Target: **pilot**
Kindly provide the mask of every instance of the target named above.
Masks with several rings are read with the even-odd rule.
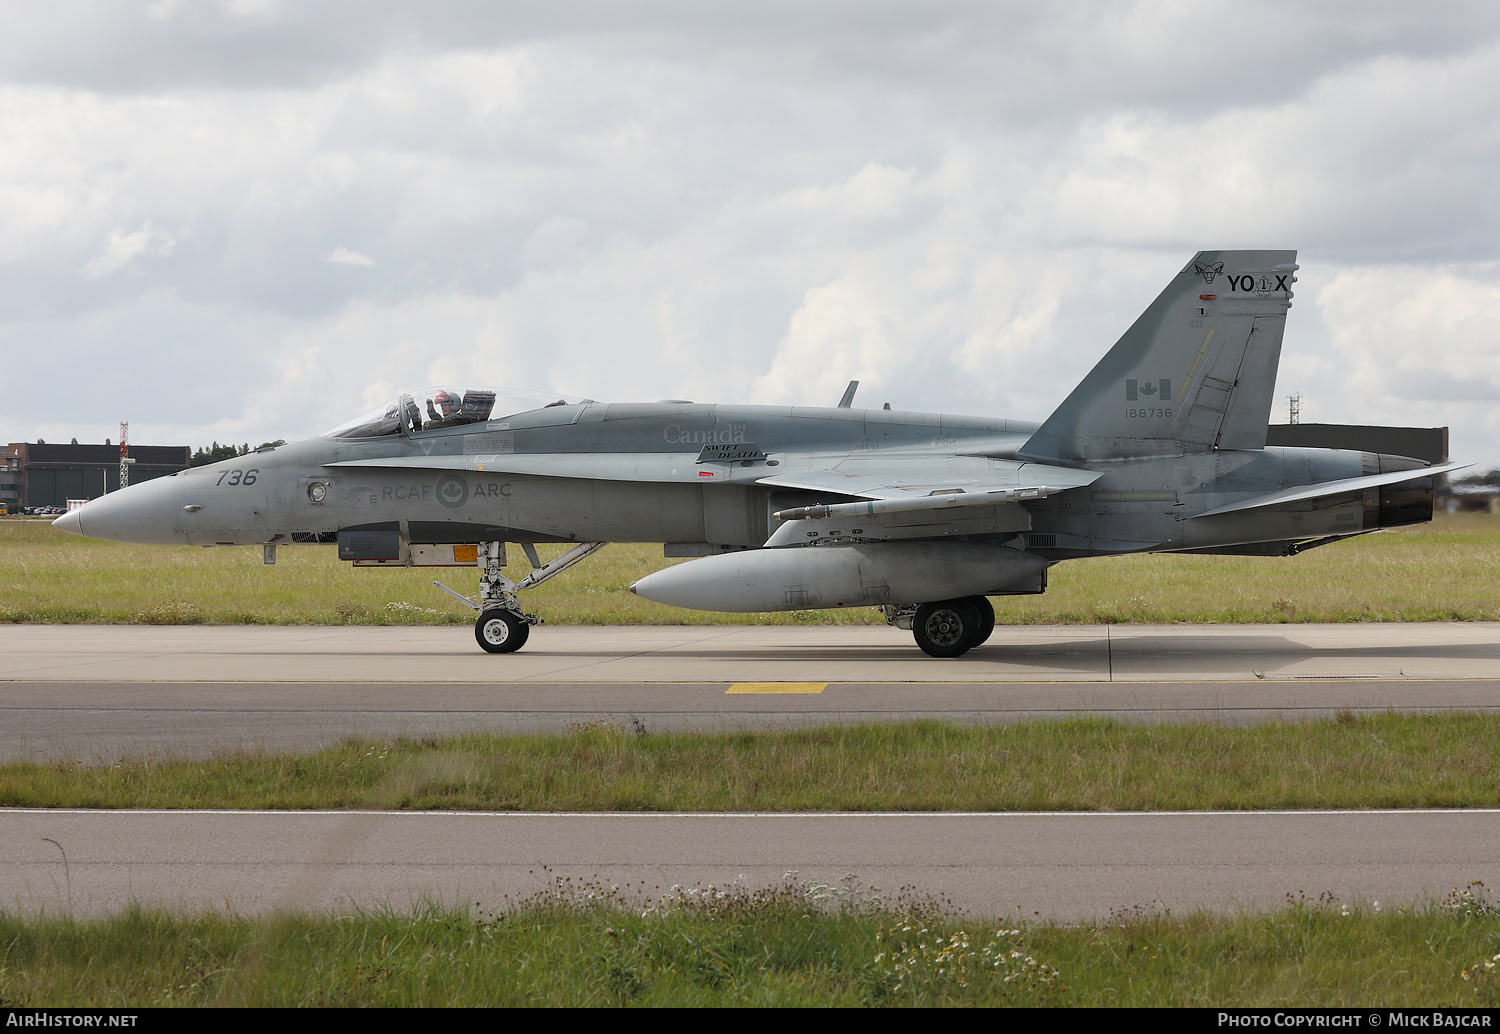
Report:
[[[463,422],[460,417],[461,399],[454,394],[440,389],[432,399],[428,399],[426,405],[429,418],[423,425],[424,429],[431,429],[450,426]]]

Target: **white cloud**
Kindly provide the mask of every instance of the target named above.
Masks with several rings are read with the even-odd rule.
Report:
[[[168,233],[154,229],[148,219],[138,231],[128,233],[118,229],[111,231],[106,237],[101,251],[84,265],[82,271],[85,276],[92,278],[104,277],[123,269],[139,256],[165,256],[171,253],[176,243],[175,239]]]
[[[883,380],[897,363],[878,292],[855,278],[843,278],[830,284],[810,289],[791,319],[788,330],[767,373],[755,382],[755,396],[776,401],[831,405],[839,400],[848,379]]]
[[[1072,143],[1052,156],[1053,176],[1039,176],[1027,189],[1027,224],[1035,233],[1061,240],[1097,239],[1126,244],[1202,241],[1206,233],[1215,233],[1225,246],[1269,246],[1283,240],[1301,247],[1324,247],[1350,256],[1399,254],[1419,240],[1456,258],[1491,253],[1494,244],[1475,231],[1475,215],[1491,226],[1497,212],[1487,200],[1491,174],[1500,162],[1500,136],[1488,129],[1500,118],[1500,44],[1492,40],[1441,60],[1395,55],[1330,71],[1301,95],[1263,104],[1251,93],[1203,114],[1129,110],[1085,118],[1072,129]]]
[[[1303,253],[1294,306],[1290,314],[1273,410],[1273,420],[1286,421],[1288,394],[1302,394],[1301,419],[1305,422],[1362,423],[1414,426],[1449,426],[1452,457],[1488,467],[1500,466],[1500,288],[1500,268],[1495,263],[1427,265],[1399,264],[1346,267]]]
[[[1334,349],[1346,364],[1346,383],[1359,395],[1418,403],[1482,403],[1493,406],[1500,398],[1500,268],[1488,264],[1473,268],[1392,266],[1340,271],[1316,296]]]
[[[539,385],[596,397],[830,404],[857,377],[863,402],[1040,419],[1087,370],[1198,247],[1299,247],[1304,267],[1284,349],[1282,385],[1308,395],[1305,418],[1454,424],[1454,452],[1468,440],[1500,462],[1485,408],[1500,382],[1490,321],[1500,210],[1490,188],[1500,167],[1500,14],[1487,5],[1271,4],[1250,18],[1235,8],[1175,3],[1012,5],[939,0],[929,5],[590,3],[444,10],[390,4],[159,3],[149,12],[76,0],[15,18],[0,46],[0,339],[23,356],[41,340],[78,358],[77,417],[127,410],[133,422],[192,440],[292,437],[328,428],[396,387],[440,379]],[[55,370],[23,360],[13,367],[12,436],[29,439],[50,419]],[[249,349],[280,378],[226,390]]]
[[[338,246],[325,259],[325,263],[368,267],[376,264],[373,259],[359,252],[347,248],[343,246]]]

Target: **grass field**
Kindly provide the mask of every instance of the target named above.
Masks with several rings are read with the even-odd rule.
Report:
[[[785,886],[754,892],[738,888],[638,893],[559,881],[533,899],[491,913],[461,906],[419,909],[413,914],[290,915],[253,919],[218,913],[181,915],[139,909],[96,921],[0,915],[0,1007],[289,1006],[706,1006],[1033,1005],[1092,1006],[1492,1006],[1500,1002],[1500,970],[1485,968],[1500,944],[1500,919],[1476,886],[1415,908],[1300,900],[1259,916],[1163,915],[1137,910],[1077,926],[970,919],[909,895],[883,900],[857,887],[799,883],[791,873]]]
[[[1500,516],[1442,514],[1430,525],[1366,536],[1287,559],[1146,555],[1065,562],[1051,570],[1049,592],[1037,597],[995,597],[998,621],[1011,624],[1056,623],[1290,622],[1500,620]],[[258,547],[150,547],[87,540],[56,532],[43,520],[0,518],[0,622],[223,624],[466,624],[473,616],[430,585],[436,577],[462,592],[476,591],[472,569],[356,569],[337,561],[331,544],[282,547],[275,566],[264,566]],[[872,609],[746,615],[685,611],[652,603],[628,593],[630,583],[666,565],[658,545],[614,545],[523,597],[525,605],[557,624],[876,623],[883,619]],[[542,548],[544,560],[562,547]]]
[[[971,727],[925,722],[727,734],[633,732],[597,723],[558,735],[510,736],[475,735],[420,742],[353,741],[305,755],[232,754],[208,761],[132,760],[96,768],[69,762],[0,765],[0,807],[312,809],[336,808],[558,811],[840,811],[1235,810],[1320,808],[1493,807],[1500,803],[1500,716],[1473,714],[1343,716],[1333,719],[1236,727],[1201,724],[1132,725],[1100,718]]]

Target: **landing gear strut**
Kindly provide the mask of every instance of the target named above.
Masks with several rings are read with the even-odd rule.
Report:
[[[603,542],[581,543],[545,565],[540,565],[534,547],[529,543],[521,544],[534,569],[517,583],[508,579],[501,570],[505,562],[504,542],[491,542],[480,545],[480,599],[478,604],[435,580],[432,584],[479,613],[474,627],[476,640],[481,648],[490,653],[513,653],[526,643],[531,625],[543,623],[539,616],[522,611],[517,595],[519,591],[537,586],[608,545]]]

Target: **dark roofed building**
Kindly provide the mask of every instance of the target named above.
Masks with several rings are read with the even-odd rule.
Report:
[[[1414,427],[1312,423],[1293,424],[1273,424],[1268,427],[1267,446],[1342,449],[1411,457],[1434,465],[1448,460],[1449,431],[1448,427]]]
[[[15,498],[24,506],[64,506],[68,499],[91,499],[119,489],[120,450],[118,445],[61,445],[30,443],[12,443],[5,447],[5,470],[0,472],[0,482],[15,485],[14,495],[4,494],[0,498]],[[146,446],[130,445],[129,455],[135,462],[130,466],[129,480],[132,484],[184,470],[190,465],[190,447]]]
[[[1449,428],[1307,423],[1273,425],[1268,426],[1268,446],[1344,449],[1411,457],[1435,464],[1449,461]],[[1450,513],[1478,510],[1500,513],[1500,483],[1492,482],[1490,476],[1460,476],[1459,482],[1453,484],[1447,474],[1435,477],[1434,491],[1437,510]]]

